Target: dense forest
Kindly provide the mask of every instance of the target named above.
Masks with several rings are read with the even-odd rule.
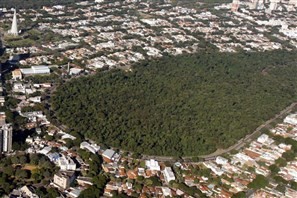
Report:
[[[41,8],[44,6],[63,5],[71,4],[83,1],[85,0],[1,0],[0,3],[0,7],[8,8],[27,9],[36,9]]]
[[[250,53],[204,53],[165,58],[153,61],[146,61],[134,66],[131,71],[113,70],[106,72],[99,72],[94,75],[71,80],[58,88],[52,98],[52,108],[56,113],[57,118],[75,132],[97,141],[97,142],[141,153],[161,155],[188,156],[204,154],[212,152],[219,148],[225,148],[233,144],[284,108],[296,99],[297,77],[296,52],[280,51]]]

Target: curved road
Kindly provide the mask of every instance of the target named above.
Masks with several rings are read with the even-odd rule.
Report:
[[[283,110],[277,114],[275,116],[258,127],[257,127],[253,133],[247,135],[243,138],[238,141],[239,142],[225,149],[220,149],[216,151],[213,153],[206,155],[196,156],[200,159],[206,160],[213,159],[218,156],[228,153],[234,149],[238,150],[245,146],[245,145],[249,143],[254,139],[253,136],[258,136],[261,134],[261,130],[266,127],[277,119],[280,118],[285,115],[292,111],[293,109],[297,104],[297,102],[294,102]],[[155,156],[143,155],[143,159],[154,159],[160,161],[169,161],[173,162],[178,160],[174,157],[166,156]],[[191,162],[192,160],[193,155],[192,157],[183,157],[182,159],[185,161]]]

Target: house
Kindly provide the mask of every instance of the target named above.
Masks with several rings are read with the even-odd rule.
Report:
[[[228,160],[227,159],[220,156],[219,155],[216,159],[216,163],[219,164],[224,165],[228,163]]]
[[[268,135],[264,134],[261,135],[261,136],[257,138],[257,140],[258,142],[263,144],[263,143],[267,142],[267,141],[269,137]]]
[[[71,68],[69,72],[69,75],[77,75],[81,73],[82,71],[82,69],[76,68]]]
[[[79,187],[75,187],[77,188],[71,188],[67,190],[67,193],[70,198],[75,198],[79,197],[79,196],[83,189]]]
[[[12,92],[17,92],[26,93],[26,92],[25,88],[26,90],[25,86],[21,83],[14,83],[13,86],[12,90],[14,91]]]
[[[284,120],[284,122],[289,124],[296,125],[297,123],[297,114],[291,114],[287,116]]]
[[[160,167],[158,162],[156,160],[152,159],[148,160],[145,161],[146,168],[150,169],[148,170],[156,171],[160,171]]]
[[[78,185],[83,186],[89,186],[93,185],[92,180],[92,178],[90,177],[84,177],[78,176],[76,180],[78,184]]]
[[[87,142],[83,142],[80,144],[80,148],[83,149],[85,149],[89,151],[94,154],[95,154],[100,150],[100,146],[99,146],[95,144],[90,144]]]
[[[75,177],[75,175],[73,171],[64,171],[62,172],[58,172],[58,173],[54,175],[54,185],[55,185],[59,188],[63,189],[64,190],[70,187],[70,184],[74,181]]]
[[[46,155],[51,151],[52,147],[46,146],[48,147],[45,147],[41,150],[37,152],[44,155]]]
[[[60,157],[59,153],[55,152],[53,153],[49,153],[46,155],[49,159],[51,162],[56,162]]]
[[[15,80],[22,80],[22,74],[20,69],[15,69],[17,70],[12,71],[12,79]]]
[[[118,161],[120,157],[119,154],[117,154],[114,150],[110,149],[108,149],[104,151],[102,155],[104,161],[108,163],[115,162],[113,161]]]
[[[167,187],[162,187],[162,192],[165,198],[166,197],[172,197],[171,189]]]
[[[138,175],[138,171],[136,170],[128,170],[127,175],[128,178],[131,179],[136,179]]]
[[[30,97],[28,100],[35,103],[41,103],[41,96],[38,96],[34,97]]]
[[[172,167],[165,167],[164,171],[163,169],[163,174],[166,182],[169,183],[171,181],[175,180],[175,176],[171,168]]]
[[[28,136],[25,141],[26,143],[31,144],[34,142],[33,138],[30,136]]]
[[[39,128],[36,128],[35,130],[38,135],[40,135],[42,132],[41,128],[37,127]]]
[[[26,186],[22,186],[24,187],[20,188],[20,191],[24,197],[36,198],[40,197],[38,195],[34,194],[34,189],[30,187]]]

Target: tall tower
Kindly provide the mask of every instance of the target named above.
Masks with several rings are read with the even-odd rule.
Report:
[[[2,127],[3,137],[3,152],[10,152],[12,149],[12,126],[10,124],[6,124]]]
[[[13,18],[12,25],[10,32],[10,34],[17,36],[18,36],[17,20],[16,11],[16,9],[14,9],[14,14]]]

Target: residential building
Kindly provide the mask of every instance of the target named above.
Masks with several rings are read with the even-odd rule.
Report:
[[[102,154],[103,159],[105,162],[110,163],[114,161],[115,160],[114,155],[115,157],[116,153],[114,150],[110,149],[106,149]]]
[[[20,187],[20,191],[24,197],[36,198],[40,197],[38,195],[34,193],[34,189],[32,187],[24,186],[21,188]]]
[[[284,120],[284,122],[289,124],[296,125],[297,125],[297,114],[291,114],[287,116]]]
[[[171,181],[175,180],[175,176],[171,168],[172,167],[165,167],[165,169],[163,171],[164,177],[166,182],[169,183]]]
[[[228,160],[227,159],[220,156],[219,155],[216,159],[216,163],[219,164],[224,165],[228,163]]]
[[[73,171],[64,171],[62,172],[58,172],[58,173],[54,175],[54,181],[53,179],[54,185],[55,185],[60,188],[64,189],[64,190],[70,187],[70,184],[74,181],[75,177],[75,175]]]
[[[160,167],[158,162],[156,160],[152,159],[148,160],[145,161],[146,168],[150,169],[148,170],[156,171],[160,171]]]
[[[83,149],[85,149],[89,151],[94,154],[95,154],[100,150],[100,146],[99,146],[95,144],[91,144],[87,142],[83,142],[80,144],[80,148]]]
[[[6,122],[6,117],[5,112],[0,112],[0,127],[4,125]]]
[[[12,79],[15,80],[22,80],[22,73],[20,69],[14,69],[16,70],[12,71]]]
[[[237,12],[239,8],[239,4],[240,6],[239,2],[240,4],[239,0],[233,0],[231,7],[231,11],[233,12]]]
[[[10,152],[12,149],[12,126],[9,124],[4,124],[0,130],[0,152]]]
[[[4,96],[0,96],[0,106],[4,106],[5,101],[5,97]]]
[[[64,155],[61,156],[63,157],[60,157],[57,161],[58,166],[59,166],[62,171],[71,170],[76,170],[76,165],[74,161],[69,157]]]

